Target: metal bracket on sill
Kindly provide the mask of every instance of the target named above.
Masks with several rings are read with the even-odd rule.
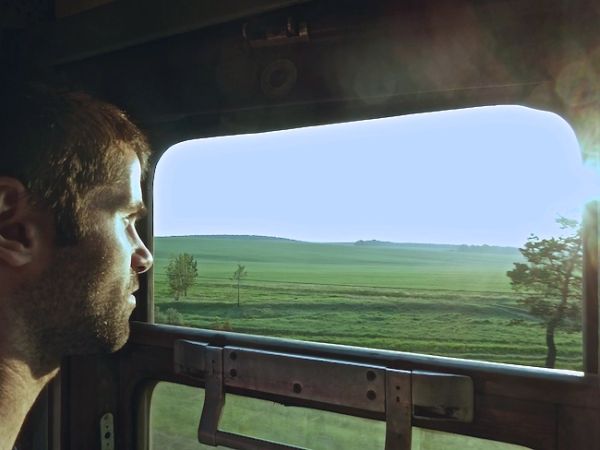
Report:
[[[280,18],[274,19],[262,19],[250,21],[243,24],[242,31],[242,35],[252,48],[269,47],[308,42],[309,38],[308,27],[306,21],[299,21],[289,15],[284,19]]]
[[[297,450],[299,448],[217,430],[225,401],[225,387],[233,387],[295,399],[314,401],[323,404],[385,414],[386,420],[386,439],[385,450],[407,450],[411,448],[411,422],[413,416],[422,419],[470,422],[473,417],[473,385],[470,377],[450,374],[415,371],[395,370],[384,367],[337,360],[233,347],[214,347],[191,341],[180,340],[175,342],[175,370],[179,373],[205,378],[205,401],[199,426],[198,436],[200,442],[214,446],[221,445],[235,449]]]

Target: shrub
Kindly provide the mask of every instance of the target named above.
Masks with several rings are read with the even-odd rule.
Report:
[[[184,325],[184,319],[182,314],[174,308],[169,308],[163,313],[157,305],[155,308],[155,323],[162,323],[176,325]]]

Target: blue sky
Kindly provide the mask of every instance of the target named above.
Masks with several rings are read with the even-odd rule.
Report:
[[[559,233],[554,220],[559,215],[580,219],[583,203],[598,193],[598,182],[582,164],[578,143],[570,126],[557,115],[516,106],[497,106],[407,116],[258,134],[204,139],[184,142],[169,149],[158,164],[155,180],[154,218],[156,236],[177,235],[244,234],[274,236],[317,242],[349,242],[372,239],[399,242],[414,242],[521,246],[531,233],[544,237]]]

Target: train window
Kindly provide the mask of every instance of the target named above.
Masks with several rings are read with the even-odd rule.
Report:
[[[496,106],[398,117],[265,133],[187,141],[170,148],[158,163],[154,189],[155,269],[155,322],[230,331],[515,364],[582,370],[581,295],[581,243],[579,228],[584,205],[594,194],[597,185],[583,164],[577,139],[568,124],[555,114],[514,106]],[[555,244],[563,247],[545,260],[544,252],[556,250]],[[555,287],[566,279],[567,293]],[[551,332],[554,348],[545,338]]]
[[[316,410],[285,406],[267,401],[232,395],[227,396],[220,429],[228,432],[315,450],[338,448],[363,450],[368,449],[383,449],[385,441],[385,423],[376,421]],[[184,450],[209,449],[213,447],[198,443],[197,431],[204,395],[202,389],[162,382],[154,388],[151,411],[151,448],[164,450],[173,449]],[[442,432],[413,427],[412,436],[412,450],[418,450],[519,450],[525,447]]]

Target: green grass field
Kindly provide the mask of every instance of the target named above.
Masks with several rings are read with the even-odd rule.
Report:
[[[542,366],[545,355],[544,330],[540,323],[517,303],[517,296],[512,291],[506,273],[520,257],[517,249],[490,247],[462,247],[445,245],[393,244],[375,243],[366,245],[309,243],[280,239],[252,237],[173,237],[155,239],[155,303],[162,312],[172,308],[181,314],[184,325],[307,340],[537,366]],[[169,293],[166,277],[166,268],[169,258],[183,252],[192,253],[198,261],[199,279],[186,297],[175,302]],[[559,349],[557,367],[581,370],[581,333],[558,332],[556,338]],[[241,306],[237,308],[237,290],[231,278],[238,263],[244,264],[248,272],[240,290]]]
[[[542,366],[545,358],[545,332],[539,321],[519,305],[517,295],[512,292],[506,273],[520,257],[518,250],[510,248],[368,242],[361,245],[351,243],[319,244],[280,239],[242,236],[155,238],[155,305],[160,309],[159,318],[188,326],[316,341],[527,365]],[[184,252],[192,253],[198,262],[199,280],[184,299],[174,301],[168,290],[166,267],[170,258]],[[555,337],[558,348],[557,368],[582,370],[581,332],[559,331]],[[157,415],[154,437],[165,450],[169,438],[179,439],[184,432],[182,427],[163,426],[165,412]],[[249,275],[241,282],[241,306],[237,307],[237,289],[231,278],[238,264],[244,264]],[[154,404],[158,411],[182,407],[175,395],[158,396]],[[252,408],[247,407],[235,415],[238,427]],[[270,427],[285,426],[279,412]],[[201,405],[195,405],[194,420],[196,427]],[[445,443],[442,448],[454,448]],[[334,426],[329,432],[336,435]],[[180,445],[171,448],[188,448]]]

